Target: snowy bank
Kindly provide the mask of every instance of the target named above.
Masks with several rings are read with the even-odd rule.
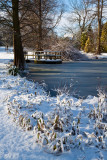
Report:
[[[79,52],[83,55],[86,55],[88,59],[107,59],[107,53],[101,53],[100,55],[96,55],[92,53],[86,53],[82,51]]]
[[[83,51],[81,51],[75,48],[69,44],[70,45],[62,44],[64,45],[59,46],[61,45],[53,46],[52,50],[58,50],[62,52],[62,60],[65,61],[83,61],[95,59],[102,59],[107,58],[107,53],[101,53],[101,55],[96,55],[93,53],[87,53]]]
[[[49,97],[46,93],[38,83],[31,82],[19,76],[14,76],[8,75],[7,63],[13,58],[13,54],[7,53],[2,50],[0,53],[0,94],[1,92],[0,101],[0,159],[2,160],[6,159],[9,160],[21,160],[19,159],[28,160],[40,159],[45,160],[54,160],[52,159],[60,160],[64,159],[69,160],[73,159],[78,160],[82,159],[89,160],[102,159],[106,160],[107,154],[107,97],[105,93],[100,91],[99,94],[99,98],[90,96],[84,100],[75,98],[62,93],[55,97]]]

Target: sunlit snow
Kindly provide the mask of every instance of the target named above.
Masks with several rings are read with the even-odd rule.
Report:
[[[8,68],[13,59],[12,48],[9,52],[5,51],[4,47],[1,47],[0,50],[0,160],[5,160],[3,159],[12,160],[55,160],[53,159],[60,160],[106,160],[107,154],[107,94],[103,91],[99,91],[99,97],[95,97],[89,96],[84,100],[75,98],[66,94],[61,93],[56,97],[51,97],[43,90],[42,86],[37,83],[31,82],[19,76],[13,76],[8,74]]]

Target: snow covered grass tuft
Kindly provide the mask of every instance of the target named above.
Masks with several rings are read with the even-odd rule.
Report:
[[[96,147],[104,149],[106,149],[107,145],[107,142],[105,140],[107,137],[107,95],[103,90],[103,93],[100,89],[99,91],[98,106],[95,107],[94,105],[94,108],[90,111],[89,116],[89,118],[94,120],[94,131],[96,139]]]
[[[8,71],[9,74],[15,76],[17,76],[19,72],[17,67],[15,66],[10,65]]]

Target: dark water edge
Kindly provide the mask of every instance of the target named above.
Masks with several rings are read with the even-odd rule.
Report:
[[[64,62],[61,64],[40,64],[28,63],[29,70],[29,74],[25,76],[27,77],[27,79],[35,82],[39,82],[41,84],[43,81],[43,84],[46,83],[46,86],[43,88],[48,92],[46,93],[50,93],[50,96],[55,96],[62,91],[71,95],[72,95],[77,98],[85,98],[89,95],[96,96],[98,95],[98,88],[102,88],[106,90],[107,90],[107,59],[104,59],[100,60],[82,61],[68,62]]]

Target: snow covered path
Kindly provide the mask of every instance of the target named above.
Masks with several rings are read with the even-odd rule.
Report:
[[[9,160],[26,159],[38,159],[38,158],[40,151],[35,145],[35,142],[33,145],[32,131],[29,135],[29,132],[25,132],[14,123],[7,113],[6,107],[5,100],[7,96],[7,95],[11,94],[12,91],[10,91],[7,89],[2,88],[1,85],[2,82],[0,81],[0,160],[4,160],[5,159]],[[6,65],[3,63],[6,63],[10,60],[6,60],[6,56],[6,55],[3,54],[3,58],[5,58],[5,59],[2,59],[2,57],[0,57],[0,80],[4,73],[4,76],[6,71],[5,69]],[[35,154],[35,150],[37,151],[38,149],[38,154]],[[11,56],[12,58],[12,55]]]
[[[6,95],[7,97],[7,91],[5,91],[5,93],[2,97],[2,103],[0,105],[0,159],[20,159],[30,159],[29,156],[31,153],[32,141],[32,135],[31,137],[25,132],[24,132],[15,125],[9,117],[5,109],[6,106],[4,105],[3,100],[3,98],[4,100]],[[1,102],[1,98],[0,100]]]

